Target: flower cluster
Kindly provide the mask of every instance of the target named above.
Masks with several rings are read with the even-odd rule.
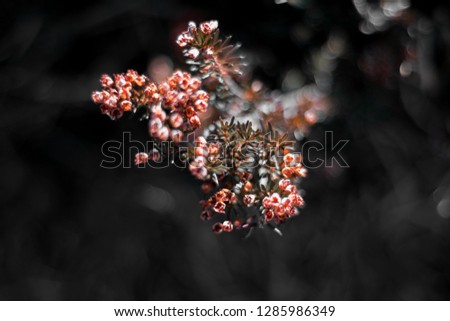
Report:
[[[176,142],[181,141],[185,133],[193,131],[202,124],[198,114],[206,111],[208,107],[209,94],[200,89],[202,83],[200,79],[186,72],[177,71],[159,85],[150,81],[145,75],[139,75],[136,71],[130,70],[126,73],[113,75],[114,79],[107,75],[103,75],[100,81],[104,90],[93,92],[92,97],[93,101],[100,105],[102,112],[114,119],[120,118],[124,112],[135,111],[140,108],[144,108],[146,117],[149,118],[149,132],[152,137],[161,141],[170,140]]]
[[[114,75],[113,78],[105,74],[101,77],[100,82],[104,90],[92,92],[92,98],[95,103],[100,104],[101,111],[113,119],[121,118],[124,112],[132,111],[133,105],[142,103],[140,100],[140,95],[136,95],[136,92],[143,88],[149,80],[144,76],[139,74],[133,70],[128,70],[127,73]]]
[[[225,215],[226,211],[230,209],[237,201],[237,197],[235,193],[229,190],[230,189],[223,188],[210,197],[208,200],[201,201],[201,206],[203,210],[200,217],[204,220],[208,220],[212,218],[213,212],[217,213],[221,215]],[[240,222],[241,221],[237,220],[233,223],[227,219],[222,222],[218,222],[213,225],[213,231],[218,234],[222,232],[231,232],[234,227],[240,228]]]
[[[201,217],[208,220],[211,216],[211,208],[215,212],[221,214],[225,214],[228,205],[228,207],[236,203],[237,198],[235,193],[226,188],[222,188],[212,196],[206,201],[201,201],[201,205],[204,210]]]
[[[273,219],[274,219],[277,224],[281,223],[287,218],[297,215],[298,211],[297,207],[304,205],[304,201],[302,197],[298,192],[296,187],[290,180],[286,179],[281,179],[278,184],[280,193],[273,193],[263,199],[262,202],[264,209],[262,213],[267,223]]]
[[[179,142],[183,137],[184,133],[192,131],[200,126],[201,122],[198,113],[202,113],[206,111],[208,106],[209,95],[204,91],[200,89],[201,85],[201,79],[192,76],[186,72],[177,71],[166,81],[152,88],[149,94],[153,95],[158,94],[160,98],[157,104],[153,105],[151,109],[151,118],[149,122],[149,132],[152,137],[164,141],[169,139],[175,142]]]
[[[286,154],[283,158],[283,165],[282,174],[285,178],[302,177],[306,177],[307,173],[307,169],[301,164],[302,158],[300,154],[295,155],[290,153]]]
[[[135,165],[144,164],[150,161],[157,161],[159,160],[161,156],[159,151],[156,149],[154,149],[148,153],[142,152],[138,153],[135,155],[135,159],[134,161]]]

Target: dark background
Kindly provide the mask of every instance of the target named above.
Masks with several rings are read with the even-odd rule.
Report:
[[[399,70],[408,36],[408,23],[393,23],[386,30],[367,35],[357,28],[362,20],[351,1],[293,1],[289,4],[276,5],[273,1],[112,1],[84,1],[70,2],[50,0],[30,3],[11,1],[2,5],[0,56],[0,262],[0,299],[9,300],[308,300],[450,300],[450,178],[449,51],[450,45],[449,10],[436,2],[412,3],[410,10],[415,18],[425,23],[423,39],[418,45],[425,54],[415,60],[422,68],[409,77],[401,77]],[[325,130],[333,130],[337,138],[351,140],[343,151],[350,168],[315,169],[303,183],[307,205],[301,215],[282,227],[283,238],[268,230],[258,230],[247,240],[234,233],[215,236],[209,225],[199,219],[200,184],[187,173],[174,168],[159,170],[133,168],[108,170],[100,168],[102,144],[108,140],[121,139],[122,131],[131,131],[135,139],[146,140],[146,124],[135,119],[112,122],[90,101],[90,93],[99,87],[98,78],[103,73],[118,73],[130,68],[145,72],[150,59],[162,54],[173,57],[175,66],[183,67],[181,56],[173,41],[189,20],[202,21],[208,19],[218,19],[222,31],[240,41],[255,65],[254,75],[273,88],[280,87],[284,76],[290,69],[305,70],[306,83],[314,82],[314,73],[308,71],[311,52],[323,45],[330,33],[338,31],[346,41],[346,51],[336,62],[332,74],[333,115],[312,129],[310,137],[321,140]],[[310,36],[295,36],[304,27]]]

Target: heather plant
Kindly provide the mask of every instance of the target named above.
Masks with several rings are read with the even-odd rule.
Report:
[[[176,42],[183,51],[189,71],[176,71],[164,81],[157,83],[133,70],[111,76],[103,75],[100,81],[103,89],[92,94],[93,101],[100,106],[101,112],[113,119],[119,119],[125,113],[133,113],[148,121],[149,136],[157,143],[170,142],[173,148],[163,149],[161,144],[155,144],[153,150],[138,153],[135,158],[135,164],[143,164],[165,157],[171,159],[179,157],[195,178],[203,181],[202,190],[206,198],[200,202],[200,218],[213,221],[212,228],[215,233],[230,232],[234,230],[245,230],[248,234],[256,227],[268,227],[281,235],[279,226],[298,214],[304,202],[299,186],[301,179],[306,177],[307,171],[302,162],[302,155],[295,150],[298,145],[295,139],[306,135],[310,126],[323,118],[330,106],[327,96],[313,85],[303,87],[294,93],[282,94],[269,90],[259,81],[250,79],[247,73],[245,59],[238,53],[240,45],[231,44],[231,37],[221,37],[217,21],[208,21],[197,25],[191,21],[186,30],[177,37]]]

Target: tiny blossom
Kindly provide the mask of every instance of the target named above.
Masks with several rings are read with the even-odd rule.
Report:
[[[252,191],[250,190],[253,188],[253,184],[250,182],[248,181],[244,184],[243,189],[246,192]]]
[[[198,116],[196,115],[189,118],[189,123],[190,123],[192,127],[196,128],[200,126],[201,122]]]
[[[270,208],[272,206],[272,202],[270,197],[266,197],[264,198],[262,203],[265,208]]]
[[[293,206],[300,206],[304,205],[304,201],[302,197],[299,194],[295,193],[291,193],[288,197],[291,201]]]
[[[214,51],[213,48],[209,47],[208,47],[203,50],[203,54],[205,58],[210,58],[214,55]]]
[[[197,48],[192,48],[187,51],[186,55],[188,58],[195,59],[199,56],[200,52]]]
[[[191,22],[188,23],[188,30],[190,34],[192,34],[196,32],[197,30],[196,23],[191,21]]]
[[[127,111],[131,111],[132,109],[132,105],[131,101],[125,100],[121,102],[121,106],[122,110]]]
[[[178,143],[182,140],[183,136],[183,132],[181,130],[173,129],[170,133],[171,140],[176,143]]]
[[[293,162],[295,158],[294,155],[293,155],[289,153],[285,155],[283,159],[285,163],[285,164],[289,164]]]
[[[197,98],[199,98],[198,96],[200,91],[199,89],[201,85],[201,80],[198,78],[192,78],[189,83],[189,89],[196,91],[197,91]],[[208,100],[208,96],[203,97],[205,98],[201,98],[204,100]]]
[[[286,167],[282,169],[282,175],[287,178],[289,178],[293,176],[294,174],[294,170],[290,167]]]
[[[92,100],[96,103],[102,103],[104,101],[104,97],[102,92],[100,92],[96,91],[98,92],[93,92],[92,96]]]
[[[295,185],[290,185],[286,187],[285,191],[291,193],[297,192],[297,189]]]
[[[206,220],[204,221],[211,219],[212,215],[211,211],[207,210],[203,210],[201,213],[200,217],[202,218],[200,219]]]
[[[265,221],[267,222],[271,221],[274,217],[274,213],[272,209],[265,209],[263,213],[265,217]]]
[[[286,197],[284,197],[283,199],[282,197],[281,204],[285,207],[287,207],[291,205],[291,201],[290,198]]]
[[[216,202],[216,203],[213,208],[214,208],[215,211],[219,213],[225,213],[226,205],[224,202]]]
[[[279,194],[277,193],[273,193],[270,198],[270,200],[273,204],[277,204],[280,203],[281,199]]]
[[[141,152],[142,153],[138,153],[135,155],[135,159],[134,161],[135,165],[144,164],[148,162],[149,157],[147,153]]]
[[[183,118],[182,114],[178,112],[175,112],[170,115],[170,123],[173,128],[179,128],[183,123]]]
[[[196,111],[195,110],[192,106],[189,106],[187,107],[185,112],[187,117],[192,117],[196,115]]]
[[[222,233],[223,229],[223,227],[222,223],[215,223],[212,228],[215,233],[218,234]]]
[[[179,35],[176,41],[177,43],[180,47],[184,47],[189,44],[194,40],[193,37],[186,33],[184,33]]]
[[[189,164],[189,169],[192,175],[198,179],[203,180],[207,179],[208,177],[208,170],[204,167],[203,163],[199,163],[196,161],[194,161]]]
[[[245,195],[243,200],[244,204],[248,205],[248,206],[252,205],[255,201],[256,197],[256,195],[252,194],[248,194],[246,195]]]
[[[204,22],[200,24],[200,30],[205,34],[209,34],[216,30],[218,27],[218,23],[216,20],[212,20],[208,22]]]
[[[291,185],[291,181],[287,179],[281,179],[279,182],[279,187],[281,191],[283,191]]]
[[[222,189],[215,194],[217,201],[221,202],[225,202],[229,201],[229,197],[231,196],[231,191],[227,189],[223,188],[225,189]]]
[[[199,112],[205,112],[208,106],[208,103],[203,100],[199,100],[201,99],[195,101],[195,110]]]
[[[300,177],[306,177],[307,175],[307,169],[303,167],[297,167],[295,170],[296,175]]]
[[[156,161],[158,161],[161,157],[160,152],[156,149],[151,150],[148,154],[149,160]]]
[[[224,232],[231,232],[233,230],[233,226],[232,222],[231,222],[227,220],[222,223],[222,227]]]
[[[114,83],[113,79],[109,76],[105,74],[103,76],[102,74],[101,81],[100,79],[101,85],[105,88],[107,88],[113,85]]]
[[[208,155],[215,156],[219,154],[220,150],[220,146],[219,144],[215,144],[213,143],[208,146]]]

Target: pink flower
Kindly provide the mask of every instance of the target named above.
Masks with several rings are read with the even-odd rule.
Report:
[[[263,206],[266,208],[270,208],[272,206],[272,202],[270,196],[269,198],[268,196],[264,198],[262,202]]]
[[[179,128],[183,123],[183,118],[182,114],[178,112],[175,112],[170,115],[170,123],[173,128]]]
[[[273,207],[275,213],[277,217],[282,218],[286,217],[285,216],[285,207],[281,204],[276,205],[274,208]]]
[[[135,165],[144,164],[148,162],[149,157],[147,153],[140,152],[142,153],[138,153],[135,155],[135,159],[134,161]]]
[[[163,141],[167,141],[168,137],[169,139],[170,131],[167,126],[162,126],[159,131],[158,136],[159,140]]]
[[[203,100],[207,101],[209,98],[209,94],[202,90],[198,90],[195,95],[195,99],[198,100]]]
[[[151,150],[148,154],[149,160],[154,161],[158,161],[160,158],[160,152],[158,150],[155,149]]]
[[[132,107],[132,103],[128,100],[123,100],[120,105],[123,111],[131,111]]]
[[[188,58],[195,59],[199,56],[200,52],[197,48],[193,48],[189,49],[186,53],[186,55]]]
[[[187,95],[184,93],[180,93],[179,95],[178,93],[177,100],[178,108],[183,108],[185,106],[189,99],[188,95]]]
[[[295,158],[293,154],[289,153],[285,155],[283,159],[286,165],[286,166],[293,162]]]
[[[297,193],[293,193],[288,196],[288,197],[291,201],[293,206],[302,206],[304,205],[304,201],[302,197],[298,194]]]
[[[222,223],[222,225],[223,231],[227,232],[231,232],[233,229],[233,224],[229,221],[227,220]]]
[[[196,23],[191,21],[191,22],[188,23],[188,32],[191,34],[195,33],[197,30]]]
[[[180,47],[184,47],[188,44],[189,44],[193,41],[193,37],[186,33],[183,33],[179,35],[176,41],[177,43]]]
[[[104,74],[103,76],[102,74],[100,81],[102,86],[105,88],[112,86],[114,83],[113,79],[108,75]]]
[[[222,189],[215,194],[217,201],[222,202],[228,202],[229,200],[230,194],[231,196],[231,191],[227,189],[223,188],[225,189]]]
[[[263,211],[263,213],[265,217],[265,221],[267,222],[271,221],[274,217],[274,213],[272,209],[267,209]]]
[[[216,202],[213,208],[216,212],[221,213],[225,213],[226,205],[225,203],[221,202]]]
[[[210,210],[206,210],[202,211],[200,216],[202,220],[206,220],[205,221],[210,219],[212,216],[212,214]]]
[[[205,58],[210,58],[214,55],[214,51],[213,48],[209,47],[208,47],[203,50],[203,54]]]
[[[92,99],[96,104],[100,104],[104,102],[104,97],[102,92],[97,91],[92,93]]]
[[[254,204],[256,197],[256,195],[252,194],[248,194],[244,196],[243,200],[244,204],[248,205],[249,206],[253,204]]]
[[[297,166],[295,170],[295,174],[298,176],[302,177],[306,177],[307,175],[307,169],[301,166]]]
[[[195,147],[194,150],[194,154],[196,157],[200,156],[202,157],[207,156],[208,152],[207,148],[205,147]]]
[[[287,197],[286,197],[281,200],[281,204],[285,207],[287,207],[291,205],[291,199],[290,199]]]
[[[208,106],[208,103],[206,101],[202,100],[196,100],[195,103],[195,107],[196,111],[201,112],[205,112]]]
[[[222,223],[215,223],[212,228],[215,233],[218,234],[222,233],[223,229],[223,227]]]
[[[279,194],[277,193],[273,193],[271,196],[270,201],[271,199],[271,201],[274,205],[279,203],[281,202],[281,198]]]
[[[292,184],[292,185],[287,186],[285,190],[287,192],[292,193],[297,192],[297,190],[296,186]]]
[[[192,127],[196,128],[200,126],[201,124],[201,122],[198,116],[196,115],[193,116],[189,118],[189,123],[190,123]]]
[[[188,118],[192,117],[196,115],[196,111],[195,110],[192,106],[188,106],[185,111],[186,115]]]
[[[294,169],[290,167],[286,167],[282,169],[282,174],[285,178],[289,178],[292,177],[294,173]]]
[[[171,135],[171,140],[176,143],[178,143],[182,140],[183,136],[183,132],[179,130],[175,129],[174,128],[171,132],[170,137]]]
[[[281,179],[278,184],[281,191],[284,191],[287,187],[291,185],[291,181],[287,179]]]
[[[159,135],[159,131],[162,126],[162,122],[161,119],[157,118],[154,118],[149,121],[149,130],[150,136],[154,137],[158,137]]]
[[[200,24],[200,30],[205,34],[210,34],[215,31],[218,27],[218,23],[216,20],[212,20],[208,22],[204,22]]]
[[[201,84],[201,80],[198,78],[191,78],[190,82],[189,83],[189,89],[193,90],[194,91],[198,90],[200,88]],[[197,94],[198,96],[198,91]]]
[[[285,209],[285,213],[288,214],[286,215],[290,217],[296,215],[296,208],[292,206],[288,205],[290,206],[287,206]]]

